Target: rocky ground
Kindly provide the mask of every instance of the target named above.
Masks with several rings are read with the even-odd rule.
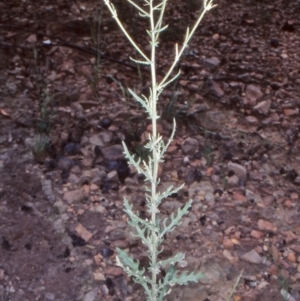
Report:
[[[0,228],[1,237],[0,268],[0,298],[5,301],[48,300],[62,301],[143,300],[141,289],[115,265],[115,247],[126,249],[146,267],[148,255],[139,240],[132,237],[123,212],[123,196],[127,197],[142,217],[147,217],[142,179],[124,159],[121,141],[125,140],[131,152],[147,159],[147,154],[143,146],[151,129],[144,113],[127,92],[127,88],[148,94],[149,78],[146,68],[136,68],[127,57],[136,55],[121,34],[103,4],[90,1],[40,1],[38,6],[34,0],[22,1],[8,0],[0,4]],[[183,190],[165,201],[161,207],[161,216],[168,216],[189,199],[194,199],[192,208],[179,227],[167,236],[162,258],[183,251],[187,256],[178,268],[184,270],[201,270],[206,276],[200,283],[174,289],[166,300],[207,301],[223,301],[228,297],[239,276],[240,280],[231,299],[235,301],[300,301],[300,215],[299,120],[300,26],[299,21],[300,1],[264,1],[220,0],[217,7],[207,15],[180,63],[181,77],[162,93],[159,110],[162,117],[159,122],[159,129],[165,139],[171,134],[173,116],[177,121],[177,132],[159,172],[162,181],[161,192],[170,185],[186,184]],[[162,37],[159,55],[158,78],[162,77],[173,54],[174,42],[181,42],[187,25],[196,18],[198,7],[193,1],[171,1],[165,21],[171,25]],[[117,1],[116,6],[124,23],[134,37],[143,37],[145,25],[123,1]],[[138,40],[139,45],[147,47],[147,38]]]

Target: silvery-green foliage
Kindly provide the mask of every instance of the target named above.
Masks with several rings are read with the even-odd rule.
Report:
[[[175,54],[169,69],[161,81],[157,83],[156,72],[156,53],[159,43],[159,34],[169,27],[163,24],[164,12],[168,0],[143,0],[145,5],[141,6],[131,0],[126,0],[136,8],[140,16],[150,19],[150,29],[145,31],[150,38],[151,52],[149,58],[129,34],[119,19],[115,8],[110,0],[104,0],[113,17],[124,34],[141,57],[141,59],[131,59],[136,63],[144,64],[150,66],[151,84],[148,98],[144,95],[139,96],[129,88],[130,95],[145,109],[152,124],[152,132],[145,147],[149,152],[148,160],[143,161],[130,153],[124,142],[123,144],[125,157],[145,179],[145,194],[150,220],[140,218],[138,213],[133,212],[133,207],[125,197],[124,202],[124,210],[129,217],[128,222],[135,230],[134,236],[138,237],[147,248],[149,263],[148,269],[140,268],[139,263],[126,252],[117,248],[117,265],[121,266],[128,275],[132,277],[135,282],[140,284],[144,289],[148,301],[162,301],[175,284],[184,285],[191,281],[195,282],[204,277],[202,273],[179,273],[176,269],[176,264],[184,260],[184,254],[180,253],[162,261],[158,257],[163,249],[164,236],[178,226],[184,214],[186,214],[191,206],[192,200],[188,201],[183,207],[172,213],[170,217],[162,220],[158,217],[159,206],[165,198],[179,191],[184,186],[174,187],[170,186],[163,193],[157,190],[159,184],[158,171],[159,164],[163,162],[165,152],[172,141],[175,133],[176,124],[174,119],[172,132],[167,142],[163,141],[162,137],[157,131],[157,121],[160,117],[157,113],[157,102],[163,89],[180,75],[180,70],[175,76],[171,76],[173,70],[187,46],[196,29],[207,11],[214,7],[213,0],[203,0],[202,10],[192,29],[187,28],[185,37],[181,48],[175,43]],[[165,271],[165,276],[158,280],[161,269]]]

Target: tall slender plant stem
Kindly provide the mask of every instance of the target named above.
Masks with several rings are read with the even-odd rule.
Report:
[[[142,58],[142,61],[132,59],[137,63],[145,64],[150,66],[151,82],[151,87],[149,93],[149,98],[143,95],[139,96],[129,89],[130,93],[142,106],[146,111],[152,124],[152,132],[145,147],[151,152],[147,162],[137,159],[129,153],[125,143],[123,143],[125,156],[132,165],[145,177],[145,181],[150,183],[150,186],[145,186],[148,211],[151,217],[150,221],[141,219],[137,214],[133,212],[132,207],[126,198],[124,198],[124,211],[128,214],[129,219],[128,223],[136,229],[137,235],[148,248],[149,266],[150,277],[144,269],[139,269],[139,262],[137,262],[128,254],[118,248],[117,264],[123,268],[127,274],[133,277],[134,281],[142,285],[147,296],[147,301],[162,301],[165,295],[169,294],[169,289],[176,284],[186,284],[190,281],[197,281],[204,276],[200,273],[178,273],[175,268],[175,264],[183,260],[185,254],[179,253],[166,260],[159,260],[158,255],[160,251],[159,248],[163,241],[164,235],[169,232],[173,231],[176,226],[180,224],[181,219],[191,206],[192,200],[189,201],[174,214],[162,221],[158,219],[158,207],[164,199],[177,192],[184,186],[182,185],[176,188],[171,186],[163,192],[159,192],[157,188],[159,183],[158,172],[159,165],[163,160],[164,155],[174,136],[176,124],[174,120],[173,131],[166,145],[157,130],[157,121],[159,117],[157,113],[157,103],[159,96],[163,89],[179,75],[171,76],[176,64],[183,53],[205,13],[213,7],[212,0],[203,0],[203,9],[198,18],[191,31],[187,28],[186,35],[182,46],[179,51],[177,43],[175,46],[175,57],[168,71],[159,84],[157,83],[156,70],[156,53],[160,33],[168,27],[162,25],[166,5],[169,0],[144,0],[147,11],[131,0],[126,0],[138,10],[140,16],[148,18],[150,23],[150,28],[147,32],[150,38],[151,50],[150,58],[148,57],[129,34],[117,16],[117,12],[110,0],[104,0],[117,23],[124,34]],[[166,270],[166,274],[164,278],[158,281],[157,277],[162,267]]]

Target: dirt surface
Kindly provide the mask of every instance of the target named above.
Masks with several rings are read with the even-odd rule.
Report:
[[[148,93],[149,79],[146,67],[136,68],[128,58],[136,56],[102,4],[91,1],[22,1],[8,0],[0,4],[0,301],[53,300],[58,301],[143,300],[141,289],[115,265],[115,247],[126,249],[146,267],[147,253],[138,240],[132,237],[123,212],[123,197],[127,196],[142,217],[147,217],[142,178],[125,162],[121,144],[123,139],[131,151],[145,159],[147,155],[143,147],[150,127],[145,115],[126,90],[131,87],[136,93]],[[300,40],[299,1],[263,1],[220,0],[217,7],[207,15],[180,63],[181,77],[162,93],[159,108],[161,116],[159,129],[165,139],[170,135],[174,116],[177,121],[177,131],[160,171],[161,191],[169,185],[186,184],[183,190],[163,203],[160,214],[165,218],[191,198],[195,201],[180,227],[167,236],[162,258],[182,250],[187,256],[178,269],[200,270],[207,276],[197,284],[174,289],[166,300],[205,301],[225,301],[240,275],[240,280],[231,300],[263,301],[300,300],[300,230],[299,191],[300,179],[299,106]],[[172,1],[166,13],[166,22],[171,25],[162,37],[158,58],[158,78],[162,78],[174,52],[174,42],[181,42],[187,25],[195,19],[198,8],[194,1]],[[141,46],[147,46],[147,39],[142,39],[144,23],[126,3],[117,0],[116,6],[123,21]]]

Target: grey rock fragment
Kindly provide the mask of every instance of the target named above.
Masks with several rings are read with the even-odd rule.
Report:
[[[55,202],[55,196],[53,192],[52,185],[52,181],[48,179],[42,179],[41,183],[42,185],[42,190],[44,193],[48,201],[52,203]]]
[[[241,260],[242,260],[255,264],[259,264],[263,262],[263,260],[261,256],[254,250],[250,250],[252,251],[246,253],[241,256]]]
[[[238,180],[245,182],[247,178],[247,172],[246,168],[239,164],[230,162],[228,164],[228,170],[229,170],[233,171],[235,175],[240,179]]]
[[[97,287],[91,290],[87,293],[85,295],[83,299],[83,301],[94,301],[96,297],[98,292],[98,288]]]
[[[114,161],[120,159],[124,159],[124,156],[123,151],[124,153],[123,147],[124,146],[120,145],[116,144],[118,145],[114,145],[101,149],[103,155],[106,160]]]
[[[212,57],[210,58],[204,59],[204,63],[205,67],[206,67],[212,71],[213,71],[218,68],[220,64],[220,60],[216,57]]]

